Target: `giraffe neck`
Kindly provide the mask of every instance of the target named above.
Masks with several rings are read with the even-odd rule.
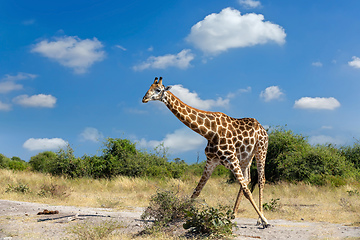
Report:
[[[209,112],[196,109],[188,105],[183,102],[177,97],[172,93],[170,91],[166,91],[162,100],[172,113],[183,123],[191,129],[204,137],[209,140],[213,139],[213,138],[216,133],[216,125],[215,121],[216,117],[216,112]]]

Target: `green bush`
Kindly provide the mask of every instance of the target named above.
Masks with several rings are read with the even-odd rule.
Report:
[[[275,182],[280,180],[291,181],[303,181],[318,185],[323,185],[329,183],[336,186],[343,185],[344,179],[356,176],[352,162],[349,162],[339,149],[332,145],[319,145],[313,146],[308,143],[307,138],[301,135],[295,134],[291,131],[278,127],[269,132],[269,144],[265,168],[266,177],[268,181]]]
[[[145,220],[150,219],[154,219],[154,225],[162,227],[171,223],[177,222],[185,219],[186,214],[186,210],[190,210],[192,204],[192,200],[185,198],[181,198],[179,197],[171,191],[161,191],[163,192],[158,192],[152,196],[151,196],[149,205],[141,216],[141,219]]]
[[[0,153],[0,168],[8,168],[8,165],[10,161],[10,159],[5,156],[4,155]]]
[[[26,194],[24,193],[29,193],[30,191],[30,189],[27,184],[24,184],[20,183],[16,185],[14,185],[8,184],[8,186],[5,191],[5,192],[9,193],[7,192],[15,192],[22,193]]]
[[[11,160],[8,164],[8,168],[12,170],[22,171],[28,169],[29,164],[26,162],[22,160],[21,161],[17,161]]]
[[[155,154],[137,150],[134,143],[126,139],[116,139],[108,138],[104,144],[103,153],[101,156],[89,156],[85,155],[80,158],[75,157],[73,149],[68,145],[65,149],[61,149],[56,153],[49,151],[43,152],[33,156],[29,162],[32,169],[36,171],[47,173],[54,175],[60,175],[73,178],[78,177],[107,178],[112,178],[120,175],[132,177],[148,177],[171,178],[180,178],[186,170],[188,165],[183,161],[169,162],[166,153],[166,149],[162,146],[158,147]],[[5,165],[7,166],[8,159],[4,158]]]
[[[341,153],[347,160],[355,165],[353,166],[359,170],[360,170],[360,146],[359,141],[350,146],[344,146],[340,148]]]
[[[72,148],[68,145],[66,149],[61,149],[57,152],[57,156],[56,160],[52,159],[53,161],[50,162],[49,167],[49,172],[53,175],[64,176],[72,178],[86,176],[85,166],[85,162],[83,162],[81,158],[76,158],[73,153],[74,152]]]
[[[57,154],[51,151],[44,151],[46,152],[42,152],[32,157],[31,158],[29,162],[30,165],[32,169],[39,172],[48,173],[50,172],[50,166],[54,163],[52,162],[56,162],[57,158]]]
[[[187,211],[187,221],[183,225],[184,229],[188,230],[193,233],[202,235],[203,236],[208,236],[212,237],[217,238],[228,236],[232,234],[232,228],[237,225],[231,221],[235,218],[232,210],[228,207],[220,206],[217,208],[206,206],[201,207],[203,208],[198,208],[193,206],[190,210]]]
[[[199,205],[200,204],[195,204],[194,200],[179,197],[178,195],[170,191],[159,191],[151,197],[149,205],[141,216],[142,220],[152,220],[153,224],[149,227],[146,228],[145,233],[150,233],[154,231],[166,231],[166,228],[180,222],[185,222],[183,225],[184,229],[189,230],[190,233],[198,235],[218,238],[230,235],[232,234],[232,228],[237,225],[232,222],[235,217],[232,210],[228,207],[220,206],[217,208]]]
[[[280,198],[276,198],[278,199],[271,199],[271,200],[268,204],[267,202],[263,204],[263,209],[267,211],[275,211],[279,210],[279,204]]]
[[[136,144],[127,139],[109,138],[104,143],[101,156],[84,156],[80,158],[74,157],[74,152],[70,146],[55,153],[50,151],[43,152],[31,157],[29,163],[32,169],[36,171],[69,177],[112,178],[118,176],[162,178],[180,178],[190,175],[202,175],[206,161],[189,165],[179,158],[169,161],[166,148],[162,145],[158,146],[154,153],[138,150]],[[283,181],[303,181],[318,185],[330,184],[336,186],[343,185],[349,178],[360,179],[360,144],[356,143],[352,146],[345,146],[338,148],[332,145],[321,145],[313,146],[309,144],[307,138],[282,127],[276,127],[269,131],[269,143],[265,167],[266,180],[270,182]],[[17,170],[25,170],[28,164],[17,157],[10,159],[0,153],[0,168],[5,168]],[[229,176],[229,183],[236,182],[231,171],[222,166],[218,166],[211,176]],[[253,191],[257,179],[257,172],[255,159],[250,169],[251,181],[250,187]]]
[[[309,145],[306,138],[300,135],[295,134],[291,131],[280,127],[278,127],[269,131],[269,141],[265,167],[265,174],[268,181],[273,182],[283,179],[284,172],[279,168],[279,164],[281,164],[282,159],[286,158],[289,156],[295,157]],[[288,163],[284,163],[285,165]]]
[[[10,159],[5,156],[2,154],[0,154],[0,168],[6,168],[6,169],[22,171],[27,169],[28,167],[28,163],[20,159],[20,158],[15,156]]]
[[[352,164],[346,161],[345,157],[340,154],[338,150],[331,146],[323,146],[319,145],[314,147],[308,145],[297,151],[291,152],[286,155],[284,153],[275,160],[281,179],[289,181],[306,181],[313,183],[319,183],[321,176],[340,176],[345,178],[351,176],[352,169]],[[310,181],[314,179],[314,182]]]

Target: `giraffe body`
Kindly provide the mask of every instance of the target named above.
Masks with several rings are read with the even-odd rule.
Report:
[[[256,119],[252,118],[244,118],[238,119],[230,117],[223,113],[217,112],[204,111],[191,107],[184,103],[172,93],[169,91],[169,87],[162,86],[162,77],[158,82],[157,77],[144,97],[143,102],[145,103],[151,100],[157,100],[162,101],[177,118],[187,126],[207,139],[208,141],[205,151],[207,159],[203,174],[191,197],[194,198],[198,197],[202,189],[211,175],[216,166],[221,164],[232,171],[240,184],[240,188],[233,211],[236,212],[239,204],[242,193],[250,201],[259,216],[259,220],[265,228],[269,225],[263,214],[262,207],[262,202],[263,190],[265,183],[265,175],[264,171],[266,154],[268,145],[268,136],[266,131]],[[259,207],[257,207],[250,191],[247,186],[250,181],[250,166],[255,155],[259,179]]]

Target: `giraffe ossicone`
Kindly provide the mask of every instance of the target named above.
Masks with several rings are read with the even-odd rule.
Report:
[[[150,101],[162,101],[178,119],[191,129],[206,138],[208,141],[205,151],[207,159],[203,174],[191,197],[192,198],[198,197],[202,189],[217,165],[222,165],[231,170],[240,184],[240,189],[234,207],[234,211],[236,214],[242,194],[248,199],[259,216],[259,221],[257,222],[268,228],[269,224],[263,213],[262,201],[265,182],[265,162],[268,144],[268,136],[266,131],[256,119],[252,118],[232,118],[221,112],[213,112],[200,110],[192,107],[186,104],[169,91],[170,87],[165,87],[162,82],[162,76],[160,79],[156,78],[143,98],[141,102],[146,103]],[[247,186],[250,182],[250,166],[255,156],[257,166],[259,190],[259,207],[257,207],[250,191]]]

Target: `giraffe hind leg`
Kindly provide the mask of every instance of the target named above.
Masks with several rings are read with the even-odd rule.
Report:
[[[243,188],[242,190],[241,184],[239,190],[239,191],[236,199],[233,212],[235,213],[233,214],[236,214],[238,210],[243,193]],[[246,169],[242,170],[244,174],[244,171],[247,171],[247,180],[246,185],[249,185],[250,181],[251,183],[250,167],[249,165]],[[254,154],[251,158],[250,162],[252,162],[252,160],[254,156]],[[253,189],[251,189],[251,192],[253,192]]]
[[[235,213],[233,214],[236,214],[238,210],[241,200],[243,193],[243,189],[241,185],[240,186],[239,191],[236,199],[233,212]],[[248,176],[250,176],[250,168],[249,168],[244,171],[248,171]],[[246,184],[247,186],[251,180],[252,179],[248,178]]]
[[[237,196],[233,210],[234,214],[236,214],[238,210],[240,204],[241,198],[243,194],[242,195],[243,191],[241,185],[240,186],[239,191]]]
[[[265,228],[269,226],[271,226],[270,225],[267,220],[264,216],[262,212],[261,213],[255,202],[250,191],[247,186],[247,182],[243,176],[243,174],[239,167],[238,163],[236,161],[228,161],[227,168],[232,169],[233,172],[235,176],[239,182],[243,191],[242,191],[244,195],[250,202],[259,216],[261,220],[263,227]]]
[[[267,149],[267,145],[264,145],[266,146],[262,149],[259,149],[258,145],[256,151],[256,157],[255,155],[257,166],[258,177],[259,195],[259,209],[262,214],[263,212],[263,192],[265,185],[265,162]],[[261,224],[261,220],[259,217],[258,224]]]

